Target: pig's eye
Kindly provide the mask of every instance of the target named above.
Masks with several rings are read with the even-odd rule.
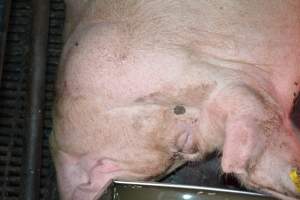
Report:
[[[181,105],[177,105],[174,109],[174,113],[177,115],[181,115],[185,113],[186,111],[185,107]]]

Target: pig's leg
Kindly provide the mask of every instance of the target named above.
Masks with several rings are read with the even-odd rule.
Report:
[[[300,147],[298,138],[288,122],[288,118],[280,108],[274,99],[271,98],[268,94],[263,91],[257,91],[245,85],[232,85],[222,90],[217,99],[217,103],[223,112],[222,118],[225,119],[224,128],[225,126],[225,135],[223,147],[222,168],[225,173],[234,173],[244,182],[246,181],[250,187],[255,187],[256,189],[265,188],[269,188],[273,192],[286,193],[292,196],[299,195],[294,184],[289,178],[289,174],[292,169],[299,169],[300,165]]]
[[[253,90],[249,87],[244,85],[232,85],[224,89],[218,97],[218,103],[222,108],[222,116],[225,120],[225,138],[223,148],[222,168],[224,172],[246,173],[247,168],[250,159],[262,153],[264,145],[264,139],[263,134],[259,134],[260,130],[259,125],[260,121],[267,120],[269,114],[264,107],[261,97]],[[261,141],[261,143],[257,143],[256,141]]]

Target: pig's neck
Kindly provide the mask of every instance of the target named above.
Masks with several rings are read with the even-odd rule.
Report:
[[[223,118],[222,109],[219,110],[215,105],[214,100],[224,89],[230,85],[242,85],[244,84],[253,89],[259,93],[262,92],[270,97],[277,105],[281,104],[276,95],[276,88],[273,87],[272,80],[269,78],[270,74],[264,70],[263,66],[253,64],[236,60],[225,59],[209,53],[194,51],[192,54],[189,50],[190,56],[189,56],[191,64],[185,73],[191,73],[187,76],[191,79],[195,78],[196,82],[193,88],[190,84],[186,84],[185,93],[177,96],[181,98],[180,100],[193,106],[198,107],[200,114],[200,131],[205,141],[200,140],[199,145],[201,148],[207,150],[207,152],[212,152],[222,146],[223,140],[224,130],[226,119]],[[180,81],[183,83],[186,81],[182,80]],[[191,80],[185,82],[191,83]],[[207,141],[214,141],[212,142],[205,142]],[[196,88],[201,88],[201,92],[199,89]]]
[[[231,59],[221,56],[217,53],[206,51],[201,48],[196,48],[192,50],[186,50],[191,64],[188,67],[191,72],[190,77],[194,77],[193,73],[201,76],[196,77],[201,84],[206,83],[217,84],[216,90],[213,91],[216,93],[223,88],[228,86],[230,84],[244,84],[256,90],[260,91],[262,90],[272,96],[276,93],[276,89],[273,84],[273,81],[270,76],[270,71],[266,70],[264,65],[254,64],[256,63],[247,62],[237,58]]]
[[[299,57],[300,51],[293,46],[290,48],[281,48],[286,45],[283,39],[277,44],[275,40],[274,44],[269,40],[269,45],[275,48],[270,48],[266,45],[259,44],[267,41],[258,41],[254,39],[249,41],[241,41],[237,38],[234,42],[234,49],[229,46],[224,46],[220,47],[214,44],[205,46],[201,44],[192,45],[199,58],[205,59],[205,61],[214,65],[229,69],[234,71],[239,75],[234,78],[238,81],[246,82],[250,86],[257,89],[262,89],[266,91],[275,99],[282,108],[288,118],[295,101],[300,92],[300,69],[299,65],[300,61]],[[215,34],[216,40],[218,40],[218,36]],[[248,50],[256,48],[255,51]],[[230,44],[230,38],[228,42]]]

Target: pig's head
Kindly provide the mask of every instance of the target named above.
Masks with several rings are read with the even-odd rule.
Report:
[[[120,178],[130,180],[138,180],[152,179],[180,165],[187,160],[194,159],[200,156],[195,138],[195,134],[198,129],[198,110],[191,107],[184,107],[180,105],[165,105],[138,103],[134,103],[133,105],[115,108],[103,113],[103,121],[101,128],[103,134],[99,140],[103,140],[103,137],[107,137],[106,144],[103,143],[99,149],[104,157],[109,158],[119,167],[121,174],[117,177],[111,178]]]
[[[57,135],[52,137],[52,147],[58,144],[62,148],[52,153],[54,154],[59,187],[62,199],[93,199],[101,194],[106,185],[113,179],[126,180],[150,180],[170,171],[179,166],[188,160],[195,159],[201,156],[198,146],[195,139],[195,133],[197,133],[199,121],[198,116],[198,110],[191,107],[178,105],[167,105],[147,104],[137,102],[129,106],[122,106],[96,113],[97,107],[89,108],[92,104],[85,104],[85,111],[91,110],[94,117],[82,117],[87,113],[81,113],[81,121],[73,120],[79,116],[70,114],[76,112],[76,108],[71,111],[60,120],[56,121],[56,132],[64,132],[59,127],[67,128],[67,132],[72,131],[72,134],[66,135]],[[81,126],[81,124],[89,124],[88,128]],[[68,125],[62,125],[59,123],[65,123]],[[77,130],[78,126],[83,128]]]

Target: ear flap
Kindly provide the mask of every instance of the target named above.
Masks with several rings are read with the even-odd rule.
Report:
[[[106,185],[112,181],[112,180],[115,176],[120,170],[116,162],[110,159],[106,158],[103,158],[96,161],[92,168],[89,169],[87,174],[88,178],[88,182],[82,183],[76,187],[75,191],[74,192],[73,199],[79,200],[84,199],[96,199],[101,195],[104,190]]]
[[[57,177],[61,199],[66,200],[73,200],[94,199],[102,193],[106,186],[121,170],[116,162],[108,158],[97,159],[86,157],[80,158],[73,157],[65,153],[60,151],[56,160]]]
[[[260,131],[257,127],[253,120],[249,119],[249,116],[240,116],[239,119],[234,120],[230,120],[227,124],[226,128],[225,139],[223,149],[222,166],[223,172],[227,173],[246,174],[251,160],[257,157],[260,152],[262,152],[261,138],[259,135]]]

